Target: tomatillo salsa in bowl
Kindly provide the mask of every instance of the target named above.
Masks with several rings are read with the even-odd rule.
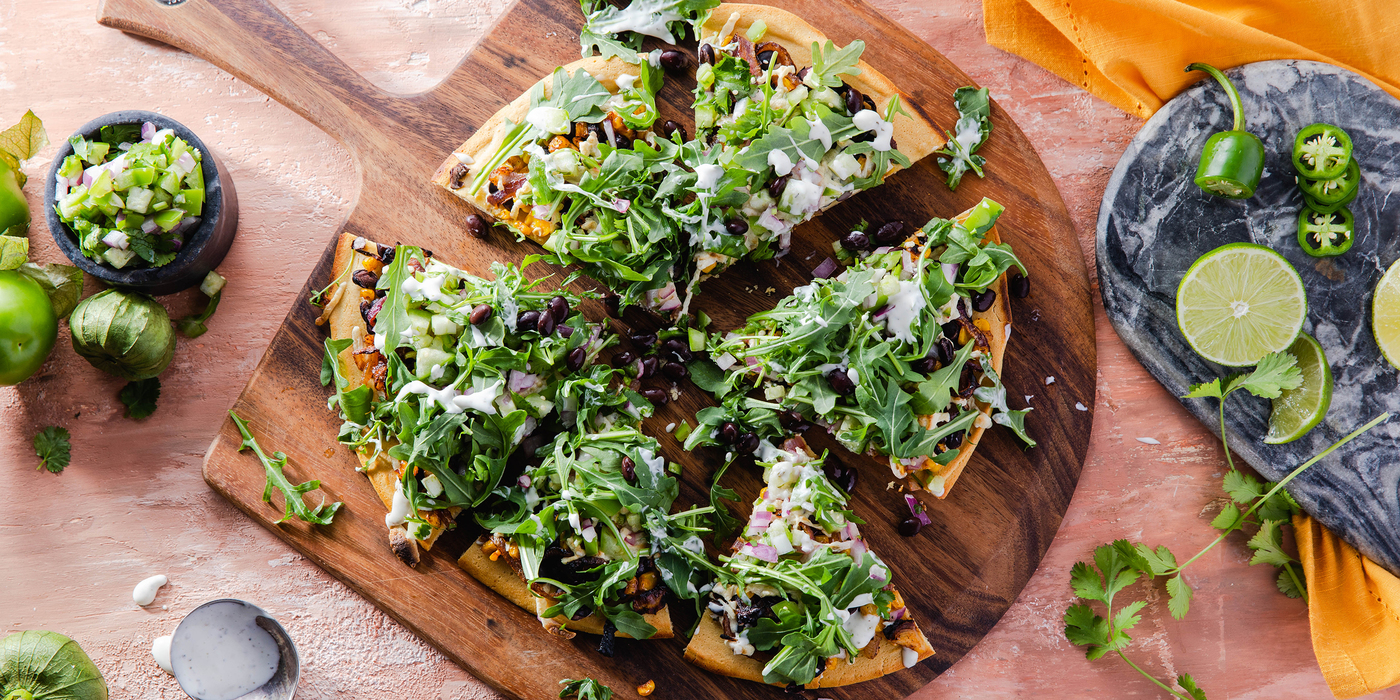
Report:
[[[236,232],[238,206],[233,184],[219,161],[195,134],[176,121],[150,111],[129,110],[104,115],[84,125],[60,147],[45,187],[46,216],[54,239],[76,266],[111,286],[156,295],[173,293],[197,284],[224,259]]]

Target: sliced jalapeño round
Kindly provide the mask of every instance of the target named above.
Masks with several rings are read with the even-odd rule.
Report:
[[[1302,177],[1315,180],[1327,180],[1335,178],[1343,174],[1352,160],[1353,145],[1350,136],[1342,129],[1334,125],[1322,123],[1316,123],[1303,128],[1296,136],[1292,157],[1295,168]]]
[[[1299,215],[1297,242],[1308,255],[1315,257],[1336,257],[1346,252],[1352,247],[1354,240],[1354,216],[1345,206],[1332,213],[1320,212],[1306,206]]]
[[[1338,204],[1347,201],[1355,195],[1359,186],[1361,175],[1358,164],[1353,159],[1341,175],[1332,179],[1320,180],[1303,179],[1298,183],[1304,194],[1321,204],[1328,205]]]

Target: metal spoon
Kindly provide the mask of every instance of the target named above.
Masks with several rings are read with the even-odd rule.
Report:
[[[178,658],[182,642],[188,643],[188,639],[182,639],[181,630],[188,621],[209,614],[212,607],[231,604],[244,606],[256,614],[254,622],[271,636],[277,644],[279,657],[278,666],[272,678],[260,687],[236,698],[235,700],[292,700],[299,680],[300,661],[295,645],[286,630],[262,608],[239,599],[217,599],[202,604],[186,615],[171,638],[171,659]],[[184,692],[195,700],[201,700],[184,689],[185,685],[177,672],[175,676]]]

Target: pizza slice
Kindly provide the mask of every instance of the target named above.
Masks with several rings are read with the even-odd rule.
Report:
[[[860,40],[838,49],[825,35],[790,12],[763,5],[723,4],[711,11],[701,28],[695,107],[697,140],[684,148],[685,188],[695,196],[676,209],[692,242],[696,281],[714,275],[740,259],[768,259],[788,250],[793,228],[859,191],[880,185],[887,176],[942,147],[943,137],[916,108],[912,114],[893,83],[860,59],[865,46]]]
[[[334,257],[332,290],[316,323],[329,326],[321,379],[335,390],[328,403],[344,419],[338,439],[355,452],[387,511],[385,519],[392,551],[409,567],[418,564],[420,547],[429,548],[462,510],[482,503],[498,485],[510,456],[556,409],[561,378],[585,370],[607,343],[601,328],[574,312],[580,298],[566,292],[541,292],[513,266],[493,263],[494,279],[483,279],[442,263],[421,248],[385,246],[343,233]]]
[[[764,470],[765,485],[730,556],[722,558],[723,570],[710,591],[706,611],[685,651],[685,659],[713,673],[781,686],[820,688],[857,683],[899,671],[933,655],[934,651],[906,608],[886,564],[867,546],[847,505],[847,497],[824,473],[824,455],[817,457],[800,437],[790,437],[778,448],[765,441],[758,463]]]
[[[1029,445],[1035,444],[1024,431],[1028,409],[1011,410],[1000,376],[1011,325],[1005,274],[1012,266],[1025,271],[1009,246],[1000,243],[995,227],[1003,207],[986,199],[955,220],[935,219],[912,233],[898,221],[846,237],[837,254],[851,265],[836,277],[817,278],[768,310],[751,316],[744,327],[723,337],[710,337],[707,349],[724,376],[706,367],[699,380],[726,402],[728,409],[708,409],[697,416],[702,425],[689,436],[685,446],[720,444],[758,429],[766,421],[768,429],[806,419],[827,428],[845,448],[886,459],[896,478],[912,477],[920,486],[942,499],[959,476],[987,427],[1004,424]],[[740,416],[735,430],[720,430],[729,416]],[[747,392],[762,387],[764,400],[747,398]]]
[[[678,144],[652,131],[658,114],[655,96],[663,81],[663,72],[651,59],[634,66],[620,59],[587,58],[561,67],[492,117],[440,165],[432,181],[470,203],[521,238],[528,238],[544,247],[560,265],[579,263],[586,274],[619,295],[622,306],[640,305],[668,316],[681,307],[672,276],[683,255],[679,224],[664,212],[657,190],[664,176],[677,169]]]
[[[678,469],[667,463],[654,439],[637,430],[637,419],[652,412],[649,402],[627,388],[620,372],[598,365],[587,377],[567,381],[560,391],[576,398],[568,428],[541,450],[542,462],[525,470],[514,483],[503,489],[475,515],[485,531],[459,561],[461,567],[511,601],[536,614],[548,632],[570,639],[578,632],[604,635],[600,651],[611,656],[612,637],[667,638],[674,636],[668,604],[674,598],[696,599],[703,574],[667,551],[689,547],[688,552],[703,552],[703,545],[687,528],[700,513],[669,514],[679,490]]]

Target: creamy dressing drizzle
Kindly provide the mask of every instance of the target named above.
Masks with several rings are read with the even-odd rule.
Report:
[[[146,606],[151,604],[154,600],[157,594],[158,589],[162,587],[168,583],[168,578],[164,575],[156,575],[147,578],[138,583],[133,590],[132,596],[135,603],[140,606]]]

